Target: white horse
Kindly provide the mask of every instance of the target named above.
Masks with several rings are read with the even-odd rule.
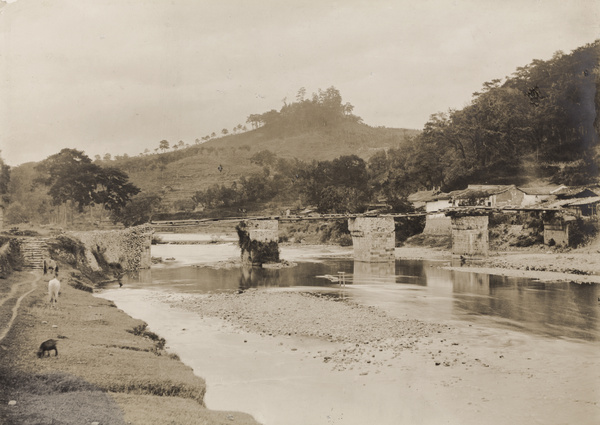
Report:
[[[58,297],[60,289],[60,281],[59,281],[56,276],[55,278],[49,281],[48,288],[50,299],[51,306],[55,306],[58,301]]]

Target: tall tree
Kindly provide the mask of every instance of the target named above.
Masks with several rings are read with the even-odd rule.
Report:
[[[70,201],[74,202],[78,207],[79,211],[83,211],[84,207],[95,204],[103,204],[108,210],[117,210],[123,207],[132,196],[139,192],[138,188],[128,182],[128,176],[121,171],[114,168],[103,168],[93,163],[90,158],[81,151],[65,148],[58,153],[49,157],[35,167],[42,175],[39,180],[48,187],[48,194],[52,199],[52,204],[57,205]]]

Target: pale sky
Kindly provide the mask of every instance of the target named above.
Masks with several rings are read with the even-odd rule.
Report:
[[[334,85],[368,125],[421,129],[432,113],[465,106],[483,82],[510,75],[516,68],[537,59],[549,60],[557,50],[569,52],[600,37],[600,0],[293,0],[13,0],[0,4],[0,154],[9,165],[41,160],[65,147],[83,150],[91,157],[107,153],[136,155],[148,148],[153,151],[162,139],[193,144],[194,139],[245,123],[248,115],[281,108],[284,97],[292,101],[301,86],[310,94]]]

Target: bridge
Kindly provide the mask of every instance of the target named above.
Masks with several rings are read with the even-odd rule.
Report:
[[[247,236],[252,241],[277,247],[279,222],[289,222],[311,220],[347,220],[353,243],[355,261],[374,263],[392,261],[395,257],[394,253],[395,243],[395,227],[394,220],[398,218],[419,217],[438,214],[442,212],[451,219],[452,253],[457,256],[480,257],[488,255],[489,245],[488,226],[491,213],[526,212],[559,212],[558,208],[529,208],[505,207],[501,208],[483,207],[455,207],[436,212],[384,214],[380,213],[344,214],[322,214],[240,217],[153,221],[151,225],[155,227],[172,227],[195,226],[213,222],[244,222]],[[552,233],[552,239],[563,241],[565,232],[568,240],[568,225],[558,219],[552,222],[544,223]],[[251,261],[253,252],[242,253],[242,257],[247,261]]]

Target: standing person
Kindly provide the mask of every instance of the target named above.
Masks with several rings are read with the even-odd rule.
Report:
[[[47,263],[45,258],[43,261],[43,272],[45,276],[47,273]]]

